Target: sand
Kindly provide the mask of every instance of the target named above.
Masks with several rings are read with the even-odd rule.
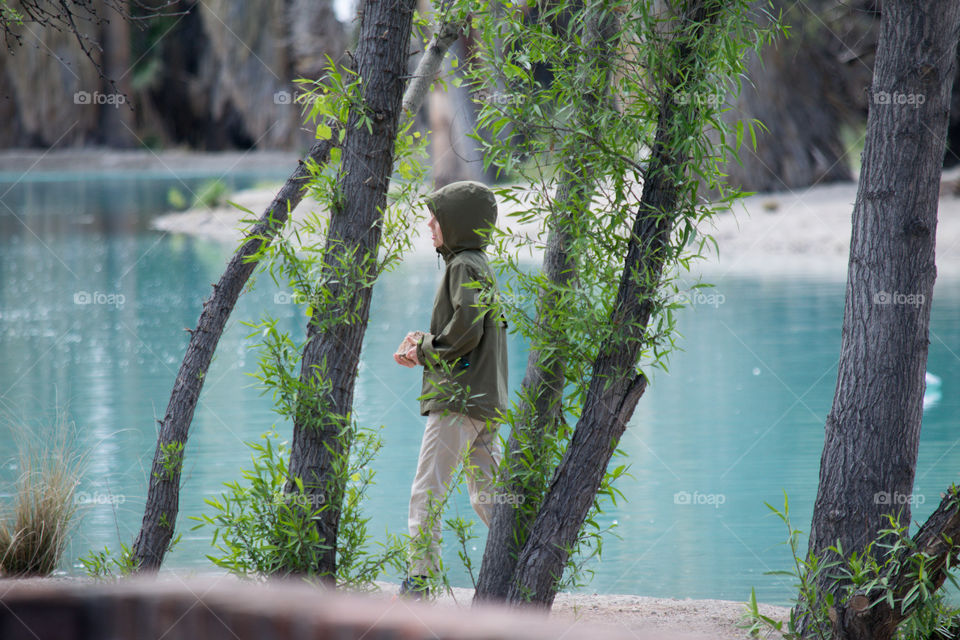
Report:
[[[845,182],[817,186],[797,191],[754,195],[738,202],[731,211],[716,215],[697,230],[716,239],[719,254],[713,253],[695,264],[694,270],[713,280],[726,275],[757,275],[778,278],[786,276],[811,276],[821,278],[844,279],[846,275],[852,213],[857,191],[857,183]],[[153,220],[154,229],[170,233],[183,233],[233,245],[237,244],[243,236],[242,218],[250,217],[231,205],[166,214]],[[945,172],[941,194],[937,235],[937,263],[939,276],[960,276],[960,198],[954,193],[960,181],[960,168]],[[278,189],[273,187],[242,191],[232,194],[229,199],[259,215],[272,200]],[[418,238],[408,259],[434,258],[427,233]],[[532,224],[523,225],[510,221],[509,225],[514,232],[535,233],[536,227]],[[299,219],[312,208],[308,200],[294,214]],[[512,208],[501,205],[501,220]]]
[[[632,632],[639,637],[650,638],[668,637],[672,640],[748,640],[752,638],[744,626],[746,603],[711,599],[678,599],[625,595],[577,593],[559,593],[550,614],[555,619],[562,620],[572,625],[583,623],[607,625]],[[435,607],[468,607],[472,601],[472,589],[454,588],[452,594],[444,594],[435,601]],[[761,613],[774,619],[783,620],[790,614],[787,607],[759,604]],[[397,585],[380,582],[381,589],[386,593],[396,593]],[[761,634],[761,638],[769,636]]]

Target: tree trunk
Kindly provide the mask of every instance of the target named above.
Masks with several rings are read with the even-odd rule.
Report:
[[[885,516],[892,515],[908,526],[921,422],[931,303],[936,272],[934,254],[939,189],[960,19],[960,1],[942,0],[920,3],[909,0],[888,0],[882,6],[882,22],[874,73],[863,165],[853,217],[840,361],[834,401],[826,421],[818,491],[811,528],[809,551],[821,557],[839,541],[845,554],[862,551],[886,524]],[[823,592],[837,592],[842,586],[823,577],[818,582]]]
[[[681,85],[681,73],[693,74],[698,67],[691,58],[697,53],[686,43],[678,45],[677,68],[663,82],[656,136],[647,169],[641,198],[610,323],[623,329],[602,344],[594,365],[582,413],[566,452],[555,474],[518,560],[508,595],[510,604],[530,603],[547,607],[551,606],[571,548],[575,543],[613,453],[646,386],[646,378],[635,370],[646,327],[654,308],[654,298],[666,260],[670,235],[680,198],[676,175],[677,167],[687,160],[673,146],[674,131],[685,127],[684,114],[696,109],[679,108],[671,102]],[[691,0],[682,4],[678,19],[685,31],[700,31],[723,10],[721,0]]]
[[[362,104],[350,108],[343,149],[343,163],[336,187],[343,198],[334,205],[325,249],[321,280],[329,302],[316,309],[307,328],[307,342],[302,356],[298,405],[295,417],[287,491],[295,491],[294,477],[302,480],[309,504],[327,504],[316,520],[325,547],[317,571],[333,579],[336,569],[337,537],[345,473],[337,464],[350,454],[342,432],[350,428],[352,402],[361,349],[368,320],[373,284],[369,281],[375,269],[402,101],[415,0],[368,1],[363,5],[357,56],[362,84]],[[369,126],[361,122],[366,116]]]
[[[118,105],[102,105],[99,110],[99,130],[102,145],[114,148],[133,148],[138,142],[135,131],[134,109],[128,101],[132,99],[133,93],[131,89],[130,23],[128,0],[118,1],[111,3],[101,3],[100,14],[104,16],[105,21],[100,25],[103,73],[105,77],[101,83],[101,91],[107,94],[121,92],[127,101]]]
[[[244,286],[257,265],[257,261],[249,259],[271,242],[304,196],[304,188],[310,176],[305,163],[301,160],[298,166],[228,264],[218,283],[213,285],[213,294],[204,304],[197,328],[193,331],[170,397],[165,415],[160,425],[142,526],[133,546],[133,554],[141,570],[155,571],[160,567],[173,534],[179,504],[179,484],[183,455],[192,419],[214,351],[228,319]],[[313,146],[307,157],[322,165],[328,161],[332,140],[320,141]],[[175,464],[170,455],[180,456]]]
[[[197,328],[191,332],[191,338],[172,391],[165,416],[160,425],[142,526],[132,549],[140,569],[154,571],[159,569],[172,537],[178,511],[181,463],[169,471],[164,467],[165,452],[186,443],[193,414],[216,346],[239,295],[257,264],[256,256],[264,245],[270,243],[302,200],[310,175],[305,162],[301,161],[228,264],[218,284],[213,285],[213,294],[204,304]],[[403,100],[403,107],[409,118],[416,114],[450,44],[457,39],[463,27],[460,23],[446,22],[441,24],[421,60]],[[339,138],[336,127],[329,139],[315,143],[306,158],[321,166],[329,160],[330,150]]]
[[[546,479],[551,472],[544,447],[545,433],[554,430],[560,420],[566,365],[560,349],[534,350],[530,352],[520,394],[518,416],[510,436],[499,472],[505,494],[522,498],[496,502],[473,601],[506,600],[518,557],[546,487]],[[565,160],[558,173],[561,177],[553,210],[547,222],[549,229],[542,269],[551,287],[541,291],[538,302],[536,326],[542,328],[544,343],[563,344],[564,335],[549,336],[555,311],[562,306],[559,293],[577,279],[577,266],[568,249],[572,240],[571,228],[588,208],[594,191],[592,175],[585,175],[581,164],[582,156],[581,141],[577,140],[568,151],[560,154]],[[618,45],[611,40],[616,20],[601,8],[595,7],[583,22],[583,49],[592,59],[585,63],[580,77],[584,98],[580,111],[575,117],[580,126],[589,127],[596,108],[609,94],[609,77],[605,72],[600,82],[595,81],[590,72],[596,67],[609,72],[609,59]],[[524,447],[542,453],[526,457],[543,461],[539,484],[524,481],[515,465]]]

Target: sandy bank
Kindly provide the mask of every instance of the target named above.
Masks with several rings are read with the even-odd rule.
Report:
[[[553,619],[572,625],[584,623],[616,626],[621,631],[625,629],[643,638],[666,636],[672,639],[707,640],[750,640],[751,636],[742,627],[746,606],[743,602],[706,599],[679,599],[624,595],[577,593],[559,593],[550,614]],[[454,588],[453,595],[446,594],[437,599],[435,607],[470,607],[473,589]],[[787,619],[790,610],[786,607],[761,604],[760,609],[763,614],[775,619]],[[396,593],[397,585],[382,583],[381,587],[386,594]]]
[[[699,263],[699,269],[710,278],[726,275],[812,276],[843,279],[846,274],[852,212],[857,190],[856,182],[814,186],[809,189],[751,196],[736,204],[731,212],[718,215],[702,226],[701,231],[716,238],[720,256],[712,255]],[[171,233],[184,233],[235,245],[242,236],[242,212],[230,206],[208,209],[197,209],[158,217],[153,224],[156,229]],[[960,276],[960,198],[954,193],[960,178],[960,168],[944,173],[937,234],[937,262],[939,275]],[[276,194],[275,187],[237,192],[230,197],[233,202],[260,214]],[[424,235],[417,240],[412,257],[434,257],[428,238]],[[510,224],[513,231],[532,232],[536,229],[531,225]],[[298,217],[309,211],[310,202],[304,202],[294,215]],[[502,207],[501,217],[510,211],[509,207]]]

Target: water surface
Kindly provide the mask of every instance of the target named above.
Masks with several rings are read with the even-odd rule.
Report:
[[[601,525],[617,524],[587,589],[603,593],[744,600],[753,585],[763,601],[784,602],[791,595],[790,583],[762,573],[788,567],[784,527],[763,504],[781,505],[787,491],[797,527],[807,529],[816,487],[824,419],[833,395],[843,307],[843,282],[797,278],[720,276],[712,295],[680,315],[681,351],[671,356],[669,373],[659,372],[642,399],[621,444],[632,474],[618,485],[626,497],[601,515]],[[0,491],[6,495],[16,474],[12,431],[20,424],[36,431],[61,408],[76,425],[81,445],[89,448],[89,469],[79,491],[88,504],[67,552],[71,563],[89,550],[132,542],[139,527],[156,432],[189,336],[211,284],[217,280],[233,247],[148,230],[148,219],[164,209],[169,187],[196,189],[208,176],[192,176],[183,181],[159,175],[127,174],[80,180],[43,177],[0,183],[0,437],[5,454]],[[238,303],[209,372],[188,442],[178,529],[184,537],[165,565],[180,571],[211,572],[209,530],[192,531],[190,517],[210,510],[204,503],[250,463],[246,442],[275,426],[286,439],[291,428],[273,412],[271,400],[255,387],[257,355],[245,324],[271,314],[299,340],[305,328],[302,311],[264,275]],[[384,442],[368,504],[371,532],[404,532],[410,487],[424,421],[417,411],[418,373],[395,365],[390,354],[407,330],[426,327],[439,269],[433,261],[408,261],[377,285],[357,386],[355,409],[360,424],[382,428]],[[942,379],[942,393],[925,411],[917,483],[916,518],[925,518],[960,471],[955,388],[960,378],[960,282],[937,282],[928,369]],[[520,383],[527,352],[515,335],[509,343],[511,385]],[[462,492],[453,502],[451,512],[473,515]],[[455,568],[452,582],[468,587],[466,571]],[[470,544],[475,564],[479,564],[483,539]],[[237,187],[253,183],[255,176],[230,176]],[[458,567],[454,546],[446,545],[447,561]]]

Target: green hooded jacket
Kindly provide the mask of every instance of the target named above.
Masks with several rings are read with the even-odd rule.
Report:
[[[478,230],[490,229],[496,222],[497,205],[493,194],[485,185],[472,181],[450,183],[427,197],[427,205],[438,222],[443,242],[437,250],[447,265],[437,292],[431,316],[430,330],[417,345],[417,357],[424,366],[423,383],[420,407],[422,415],[435,411],[461,413],[477,419],[492,419],[506,409],[507,381],[506,320],[488,309],[488,301],[498,294],[495,276],[485,257],[486,238]]]

